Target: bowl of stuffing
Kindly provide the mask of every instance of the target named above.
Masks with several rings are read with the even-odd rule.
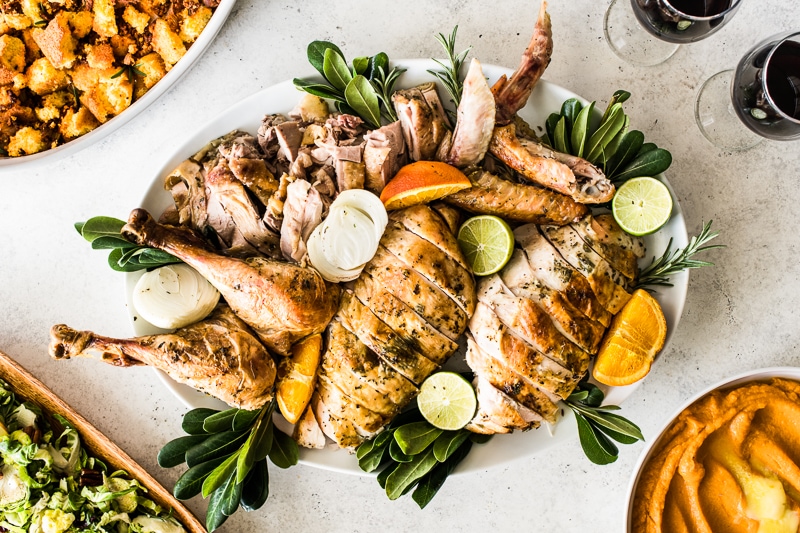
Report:
[[[0,3],[0,169],[46,161],[69,155],[108,135],[137,115],[163,94],[186,73],[214,39],[237,0],[141,0],[122,2],[111,0],[5,0]]]

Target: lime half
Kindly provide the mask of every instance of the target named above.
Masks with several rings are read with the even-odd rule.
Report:
[[[483,215],[470,218],[460,227],[457,238],[459,245],[475,275],[484,276],[497,272],[507,263],[513,253],[514,243],[513,232],[506,222],[495,216]]]
[[[669,220],[673,205],[673,201],[667,187],[659,180],[649,177],[638,177],[626,181],[617,191],[612,202],[612,210],[614,218],[624,231],[635,236],[641,236],[650,234],[658,230]]]
[[[476,395],[471,384],[459,374],[451,372],[439,372],[431,375],[422,384],[417,400],[418,408],[425,419],[435,427],[445,430],[457,430],[463,428],[474,416],[477,405]]]

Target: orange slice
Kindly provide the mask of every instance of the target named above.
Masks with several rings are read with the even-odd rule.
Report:
[[[387,210],[399,209],[433,201],[472,186],[468,178],[458,169],[445,163],[434,161],[419,161],[405,166],[400,169],[393,179],[389,181],[381,193],[380,198]]]
[[[643,378],[649,371],[653,360],[664,344],[667,330],[664,314],[658,302],[646,290],[638,289],[633,294],[630,300],[614,318],[602,342],[594,365],[593,376],[598,382],[612,386],[622,386],[631,384]]]
[[[287,421],[293,424],[299,420],[309,402],[315,387],[317,372],[321,360],[322,342],[322,337],[319,333],[303,340],[292,347],[292,356],[282,359],[278,368],[278,378],[276,394],[278,406],[281,413]]]

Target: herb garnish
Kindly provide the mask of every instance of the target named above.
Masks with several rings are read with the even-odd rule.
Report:
[[[191,410],[184,416],[182,428],[188,435],[171,440],[159,451],[158,464],[166,469],[186,463],[189,468],[176,482],[173,491],[176,498],[183,500],[202,494],[203,498],[210,498],[206,516],[206,527],[210,533],[223,524],[240,506],[246,511],[256,510],[263,506],[269,496],[267,456],[274,465],[286,469],[298,463],[298,446],[291,437],[274,428],[272,416],[276,406],[275,398],[260,410],[250,411],[232,408],[224,411],[202,408]]]
[[[119,77],[124,74],[128,80],[128,81],[133,82],[135,78],[135,76],[146,77],[146,73],[145,73],[138,68],[142,63],[137,63],[133,65],[124,65],[115,73],[111,76],[111,80]]]
[[[685,249],[671,250],[672,239],[670,239],[665,251],[659,259],[653,258],[649,266],[641,271],[639,277],[636,288],[642,288],[648,286],[672,286],[669,276],[684,270],[714,265],[710,262],[691,259],[696,254],[710,249],[726,247],[720,244],[708,245],[709,242],[718,236],[718,232],[711,232],[712,220],[704,225],[700,234],[691,238]]]
[[[121,230],[125,222],[116,218],[99,216],[91,218],[85,222],[75,223],[74,228],[91,244],[93,249],[111,249],[108,259],[109,266],[114,270],[120,272],[132,272],[144,269],[149,269],[169,264],[180,263],[180,259],[160,250],[135,244],[122,237]]]
[[[471,46],[457,54],[455,51],[455,44],[458,26],[456,25],[448,38],[444,34],[440,33],[436,36],[437,41],[441,44],[447,55],[448,65],[436,59],[432,59],[445,70],[442,72],[431,70],[426,71],[436,77],[443,85],[449,94],[455,107],[459,105],[463,91],[463,81],[460,77],[460,72],[466,57],[471,49]]]
[[[361,444],[356,451],[359,467],[366,472],[372,472],[380,468],[377,480],[389,499],[394,500],[414,489],[412,499],[423,509],[434,497],[452,471],[466,457],[474,443],[488,442],[490,436],[473,433],[467,430],[447,431],[436,428],[424,420],[418,409],[415,407],[397,416],[384,431],[372,439]]]
[[[611,440],[624,444],[631,444],[644,438],[639,427],[623,417],[613,413],[621,408],[612,405],[602,406],[604,395],[603,391],[593,384],[584,379],[573,393],[567,398],[566,403],[575,414],[581,445],[586,456],[595,464],[602,465],[614,462],[618,457],[618,448]]]
[[[564,102],[559,113],[554,113],[549,116],[545,125],[547,134],[544,141],[557,151],[581,157],[602,168],[607,178],[617,186],[634,177],[654,176],[667,170],[672,163],[672,155],[666,150],[658,147],[652,143],[644,143],[644,134],[637,130],[628,131],[629,118],[623,111],[622,105],[631,95],[628,91],[617,90],[609,102],[601,120],[597,127],[593,127],[592,118],[595,102],[585,107],[575,98],[569,99]]]
[[[333,100],[337,108],[341,112],[359,116],[371,127],[380,127],[382,114],[392,121],[398,120],[391,104],[391,96],[395,82],[405,70],[396,68],[388,69],[388,57],[384,52],[371,57],[362,56],[353,59],[352,68],[348,66],[343,54],[335,44],[325,41],[313,41],[307,48],[308,60],[327,82],[327,84],[310,82],[296,77],[293,81],[296,88],[317,96]]]

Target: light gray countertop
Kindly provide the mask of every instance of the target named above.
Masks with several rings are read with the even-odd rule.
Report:
[[[95,252],[74,232],[73,223],[99,214],[127,218],[162,165],[187,135],[243,98],[274,83],[311,72],[304,51],[312,39],[337,42],[348,57],[385,51],[393,58],[441,56],[434,34],[459,26],[459,49],[472,45],[472,54],[483,62],[515,67],[528,41],[539,3],[517,0],[494,2],[464,0],[395,2],[346,0],[301,2],[240,0],[215,42],[182,81],[147,110],[113,135],[69,158],[29,171],[1,171],[0,182],[0,346],[121,446],[166,486],[171,487],[181,469],[164,470],[156,465],[157,450],[180,433],[180,418],[187,410],[147,368],[119,369],[92,361],[53,362],[47,355],[48,329],[58,322],[112,336],[129,336],[132,332],[125,306],[122,275],[109,270],[103,252]],[[621,63],[604,42],[602,26],[606,0],[551,0],[555,52],[544,77],[592,100],[605,102],[616,89],[625,88],[634,95],[625,106],[633,125],[675,157],[668,174],[692,235],[710,218],[728,248],[707,254],[718,266],[692,272],[683,318],[671,344],[662,353],[643,384],[624,405],[623,415],[639,423],[648,439],[689,395],[724,377],[757,367],[798,364],[800,275],[800,234],[795,216],[800,204],[800,143],[766,142],[746,153],[724,153],[707,142],[694,124],[693,105],[697,89],[708,76],[733,66],[751,45],[776,32],[800,27],[800,3],[782,0],[746,0],[733,21],[709,39],[680,49],[666,64],[645,69]],[[422,511],[408,498],[389,502],[374,480],[300,466],[284,471],[270,467],[270,498],[261,511],[235,514],[221,531],[503,531],[621,531],[628,482],[643,444],[623,446],[617,463],[602,467],[591,465],[576,442],[500,468],[450,478],[432,503]],[[196,497],[187,504],[202,517],[207,503]]]

